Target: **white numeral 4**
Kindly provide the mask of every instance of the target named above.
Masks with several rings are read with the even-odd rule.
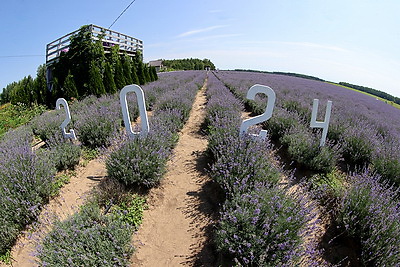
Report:
[[[324,146],[325,144],[328,130],[330,119],[332,105],[332,101],[328,101],[327,104],[325,114],[325,118],[323,122],[317,121],[316,121],[318,109],[319,101],[318,99],[314,99],[313,102],[312,114],[311,116],[310,127],[315,128],[321,128],[323,129],[320,143],[320,147]]]

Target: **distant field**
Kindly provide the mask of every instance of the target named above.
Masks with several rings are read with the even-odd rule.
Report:
[[[374,95],[358,90],[354,89],[350,87],[344,86],[336,83],[328,82],[327,83],[331,84],[348,89],[370,96],[386,103],[396,108],[400,109],[400,105],[396,103],[392,102],[394,101],[389,101],[380,97]]]

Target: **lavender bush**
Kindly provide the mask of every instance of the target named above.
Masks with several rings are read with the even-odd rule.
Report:
[[[82,143],[83,145],[94,148],[111,145],[111,140],[118,132],[120,128],[122,120],[121,112],[118,101],[112,101],[106,97],[101,98],[103,99],[99,99],[97,103],[87,106],[79,111],[76,122],[74,124],[78,138]],[[104,101],[105,98],[110,101]]]
[[[87,204],[81,208],[80,212],[75,214],[65,221],[56,223],[53,229],[45,238],[42,244],[38,250],[38,257],[40,261],[40,266],[56,266],[60,265],[83,266],[128,266],[130,256],[133,250],[130,244],[131,237],[134,228],[117,217],[104,215],[100,209],[96,204]]]
[[[236,263],[245,266],[278,266],[295,264],[300,254],[299,244],[301,244],[300,231],[303,227],[307,219],[307,215],[302,207],[292,199],[288,198],[282,191],[276,188],[268,188],[259,184],[252,191],[234,196],[233,199],[225,202],[222,208],[220,221],[216,235],[216,241],[218,249],[228,254],[232,254]]]
[[[165,172],[166,163],[171,150],[160,142],[165,141],[160,136],[155,133],[151,133],[144,137],[139,137],[132,140],[127,140],[122,144],[120,148],[113,152],[108,158],[106,162],[106,166],[109,177],[117,180],[128,186],[137,185],[143,185],[147,187],[152,187],[157,185]]]
[[[54,163],[54,165],[58,171],[70,169],[74,169],[79,162],[81,155],[81,146],[76,144],[70,139],[66,139],[57,135],[49,140],[49,155]]]
[[[60,127],[61,123],[65,120],[65,112],[62,110],[54,110],[52,111],[48,111],[37,117],[32,120],[31,125],[34,134],[39,137],[42,141],[47,142],[52,138],[57,137],[55,138],[62,137],[62,133]]]
[[[337,220],[343,229],[351,236],[361,240],[361,253],[362,263],[367,266],[397,266],[400,261],[400,203],[398,198],[400,191],[391,187],[384,183],[380,183],[379,178],[367,172],[351,176],[350,187],[345,193],[340,205],[340,209]]]
[[[36,219],[41,209],[42,204],[47,201],[52,192],[52,184],[54,181],[55,169],[50,159],[44,155],[37,155],[31,150],[30,143],[22,136],[16,136],[13,141],[3,142],[0,145],[0,182],[0,208],[2,212],[2,216],[0,216],[0,240],[2,240],[0,247],[0,254],[4,254],[14,243],[20,231],[28,224]]]

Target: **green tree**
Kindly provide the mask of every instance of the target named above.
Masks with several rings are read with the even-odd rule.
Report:
[[[46,66],[47,65],[43,64],[39,66],[37,70],[37,75],[34,81],[34,86],[37,98],[37,103],[40,104],[45,104],[48,90],[47,91],[46,72]]]
[[[10,99],[12,104],[22,103],[27,105],[31,105],[35,102],[34,101],[36,98],[34,90],[34,83],[32,78],[30,75],[25,77],[21,80],[16,85],[11,93],[11,97]]]
[[[105,67],[105,69],[103,81],[106,93],[113,94],[114,94],[117,92],[117,88],[114,80],[114,76],[112,72],[111,64],[108,62],[106,62]]]
[[[89,89],[87,90],[88,94],[92,94],[98,96],[98,97],[106,93],[99,68],[94,61],[91,61],[89,67],[89,74],[87,88]]]
[[[139,81],[137,73],[136,64],[133,62],[132,61],[131,68],[131,73],[132,79],[132,83],[138,85],[139,83]]]
[[[153,77],[153,81],[159,80],[158,79],[158,77],[157,72],[155,67],[151,67],[151,72]]]
[[[125,78],[123,70],[123,68],[122,64],[120,60],[117,60],[115,67],[115,71],[114,78],[117,89],[118,90],[120,90],[127,84]]]
[[[132,84],[133,82],[131,74],[131,60],[128,55],[123,55],[122,57],[121,55],[121,59],[123,70],[123,74],[125,78],[125,85]]]
[[[69,99],[73,98],[77,99],[79,97],[78,92],[74,79],[73,74],[72,76],[71,71],[69,71],[67,76],[64,82],[63,88],[65,92],[66,98]]]
[[[91,30],[89,25],[87,25],[82,27],[78,33],[71,37],[71,40],[67,54],[69,61],[69,66],[74,77],[76,85],[78,89],[79,96],[81,96],[93,93],[92,91],[94,88],[89,87],[93,85],[93,81],[99,77],[94,78],[90,77],[90,74],[99,73],[100,77],[104,67],[105,58],[104,49],[100,40],[93,42]],[[95,69],[92,64],[96,66]],[[101,91],[101,88],[97,89]]]
[[[144,68],[145,82],[151,82],[152,80],[150,76],[150,72],[149,67],[145,64],[143,64]]]

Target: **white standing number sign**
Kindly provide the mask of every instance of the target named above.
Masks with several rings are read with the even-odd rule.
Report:
[[[332,105],[332,101],[328,101],[327,104],[325,113],[325,117],[324,121],[321,122],[316,120],[317,116],[319,102],[318,98],[313,100],[313,105],[311,118],[310,127],[315,128],[321,128],[323,129],[320,144],[321,147],[325,145],[328,130],[330,119]]]
[[[246,133],[249,127],[263,122],[271,118],[275,104],[276,96],[275,92],[270,87],[262,85],[256,84],[249,89],[247,93],[247,99],[254,100],[256,95],[256,94],[260,93],[265,94],[268,98],[267,105],[264,113],[255,117],[248,119],[243,121],[240,127],[240,133],[242,134]],[[259,135],[253,135],[260,138],[265,139],[267,135],[267,130],[261,130]]]
[[[149,131],[149,126],[148,119],[145,107],[145,100],[143,90],[137,85],[127,85],[121,90],[120,95],[120,101],[123,117],[125,127],[129,137],[132,138],[138,135],[146,136]],[[141,121],[141,132],[133,132],[130,118],[128,110],[127,100],[126,96],[128,92],[133,92],[136,94],[139,110],[139,114]]]
[[[65,127],[69,124],[71,120],[71,116],[69,108],[67,101],[63,98],[59,98],[56,102],[56,109],[61,109],[61,106],[64,106],[66,117],[65,119],[60,126],[60,127],[62,130],[62,131],[64,138],[69,138],[75,140],[77,139],[75,133],[73,129],[70,129],[69,133],[67,133]]]

